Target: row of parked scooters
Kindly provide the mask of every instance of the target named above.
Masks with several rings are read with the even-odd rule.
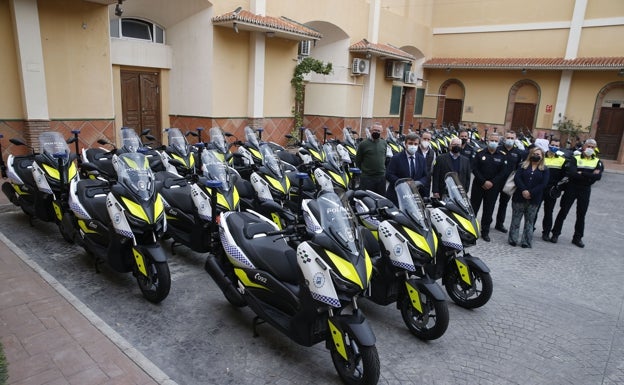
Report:
[[[359,171],[352,162],[352,149],[358,145],[348,129],[343,130],[344,140],[329,140],[326,129],[322,144],[310,129],[303,129],[296,153],[261,139],[262,131],[245,128],[244,142],[215,126],[204,143],[201,129],[184,134],[177,128],[167,129],[168,145],[155,147],[144,144],[142,139],[155,140],[146,130],[139,135],[131,128],[121,128],[122,145],[118,148],[104,139],[100,148],[78,149],[78,131],[67,141],[59,132],[45,132],[39,136],[39,152],[19,156],[9,155],[2,175],[10,179],[1,186],[6,196],[32,219],[56,222],[65,241],[79,243],[99,263],[106,262],[115,271],[133,273],[145,298],[156,304],[166,298],[172,284],[162,239],[172,238],[171,251],[181,245],[206,255],[205,268],[232,306],[248,306],[255,312],[254,327],[266,321],[300,345],[310,346],[324,341],[341,380],[348,384],[376,384],[380,375],[375,336],[357,302],[361,297],[381,305],[395,304],[411,334],[426,341],[438,338],[447,330],[449,319],[446,297],[439,280],[454,303],[466,308],[480,307],[490,299],[493,288],[489,270],[483,261],[465,251],[476,243],[481,231],[465,192],[454,172],[444,177],[449,194],[445,199],[427,202],[420,196],[416,182],[405,178],[396,183],[398,206],[376,193],[356,189]],[[25,142],[11,138],[12,145],[25,146]],[[196,136],[197,144],[189,145],[188,135]],[[75,142],[75,155],[68,147]]]

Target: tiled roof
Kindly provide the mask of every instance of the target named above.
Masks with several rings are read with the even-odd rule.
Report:
[[[362,40],[350,46],[349,48],[349,52],[370,54],[373,56],[387,57],[388,58],[402,60],[406,60],[410,61],[415,59],[414,56],[396,47],[387,44],[369,43],[366,39],[362,39]]]
[[[567,59],[559,58],[433,58],[426,61],[423,65],[424,68],[435,69],[439,68],[444,69],[448,68],[453,69],[523,69],[546,70],[611,70],[624,68],[624,57],[586,57],[584,58]]]
[[[293,20],[283,17],[275,17],[258,15],[239,7],[235,10],[222,15],[213,17],[212,21],[215,25],[235,27],[238,29],[265,32],[273,32],[278,36],[298,40],[317,40],[322,38],[322,35],[317,31]]]

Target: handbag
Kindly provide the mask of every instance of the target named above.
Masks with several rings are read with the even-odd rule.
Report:
[[[515,191],[516,187],[514,179],[515,175],[515,171],[512,171],[512,172],[507,179],[503,187],[502,191],[506,194],[510,196],[512,196]]]

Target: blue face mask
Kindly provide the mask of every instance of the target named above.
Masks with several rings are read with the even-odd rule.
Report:
[[[557,153],[555,152],[559,151],[559,147],[555,146],[549,146],[549,151],[553,153]]]
[[[496,149],[498,146],[498,142],[494,141],[489,141],[488,144],[488,148],[491,149]]]

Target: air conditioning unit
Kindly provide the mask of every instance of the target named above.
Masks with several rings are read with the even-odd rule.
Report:
[[[298,52],[299,56],[310,56],[311,42],[310,40],[304,40],[299,43],[299,48]]]
[[[386,64],[386,78],[399,79],[403,79],[404,68],[405,64],[404,62],[396,61],[388,61]]]
[[[403,82],[409,84],[415,84],[417,80],[416,73],[412,71],[409,71],[405,72]]]
[[[352,73],[356,75],[369,74],[370,65],[370,61],[365,59],[355,58],[353,59],[352,68]]]

